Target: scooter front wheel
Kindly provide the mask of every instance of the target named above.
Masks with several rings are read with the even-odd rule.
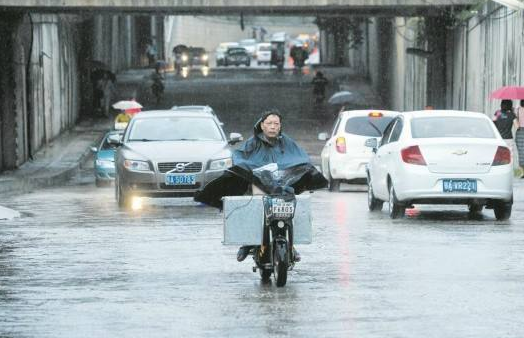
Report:
[[[273,262],[274,266],[274,275],[277,287],[282,287],[286,285],[289,260],[288,261],[289,254],[288,245],[285,241],[284,243],[275,243],[273,256],[274,258]]]

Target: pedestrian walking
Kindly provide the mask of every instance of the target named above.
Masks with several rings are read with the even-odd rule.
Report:
[[[517,129],[515,137],[515,142],[517,149],[518,158],[519,166],[521,170],[521,177],[519,178],[524,178],[524,100],[520,100],[520,106],[516,108],[517,124]]]
[[[494,123],[500,134],[506,143],[510,150],[513,155],[514,153],[514,147],[513,130],[513,126],[518,127],[517,118],[513,110],[513,105],[511,100],[505,99],[501,101],[501,108],[494,113],[493,119]]]
[[[150,40],[150,41],[147,45],[146,50],[146,54],[148,58],[148,62],[149,66],[150,66],[154,65],[157,58],[157,54],[158,54],[157,48],[154,42],[155,41]]]
[[[106,117],[110,117],[110,108],[113,97],[115,93],[115,87],[107,72],[103,74],[102,78],[98,80],[97,87],[97,92],[101,95],[100,100],[100,105],[102,112]]]

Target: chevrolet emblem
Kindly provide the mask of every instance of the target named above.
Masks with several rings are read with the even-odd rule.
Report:
[[[466,150],[457,150],[451,153],[459,156],[467,154],[469,152]]]

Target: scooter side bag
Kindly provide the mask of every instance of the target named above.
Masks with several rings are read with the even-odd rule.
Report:
[[[223,199],[223,219],[224,223],[223,232],[223,245],[260,245],[262,241],[264,214],[263,203],[261,194],[254,196],[225,196]],[[297,205],[293,221],[294,227],[294,244],[311,244],[312,240],[312,227],[309,195],[297,195]]]

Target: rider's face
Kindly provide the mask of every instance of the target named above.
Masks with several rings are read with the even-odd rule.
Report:
[[[261,128],[266,137],[270,138],[274,138],[278,136],[281,128],[280,119],[278,115],[269,115],[261,124]]]

